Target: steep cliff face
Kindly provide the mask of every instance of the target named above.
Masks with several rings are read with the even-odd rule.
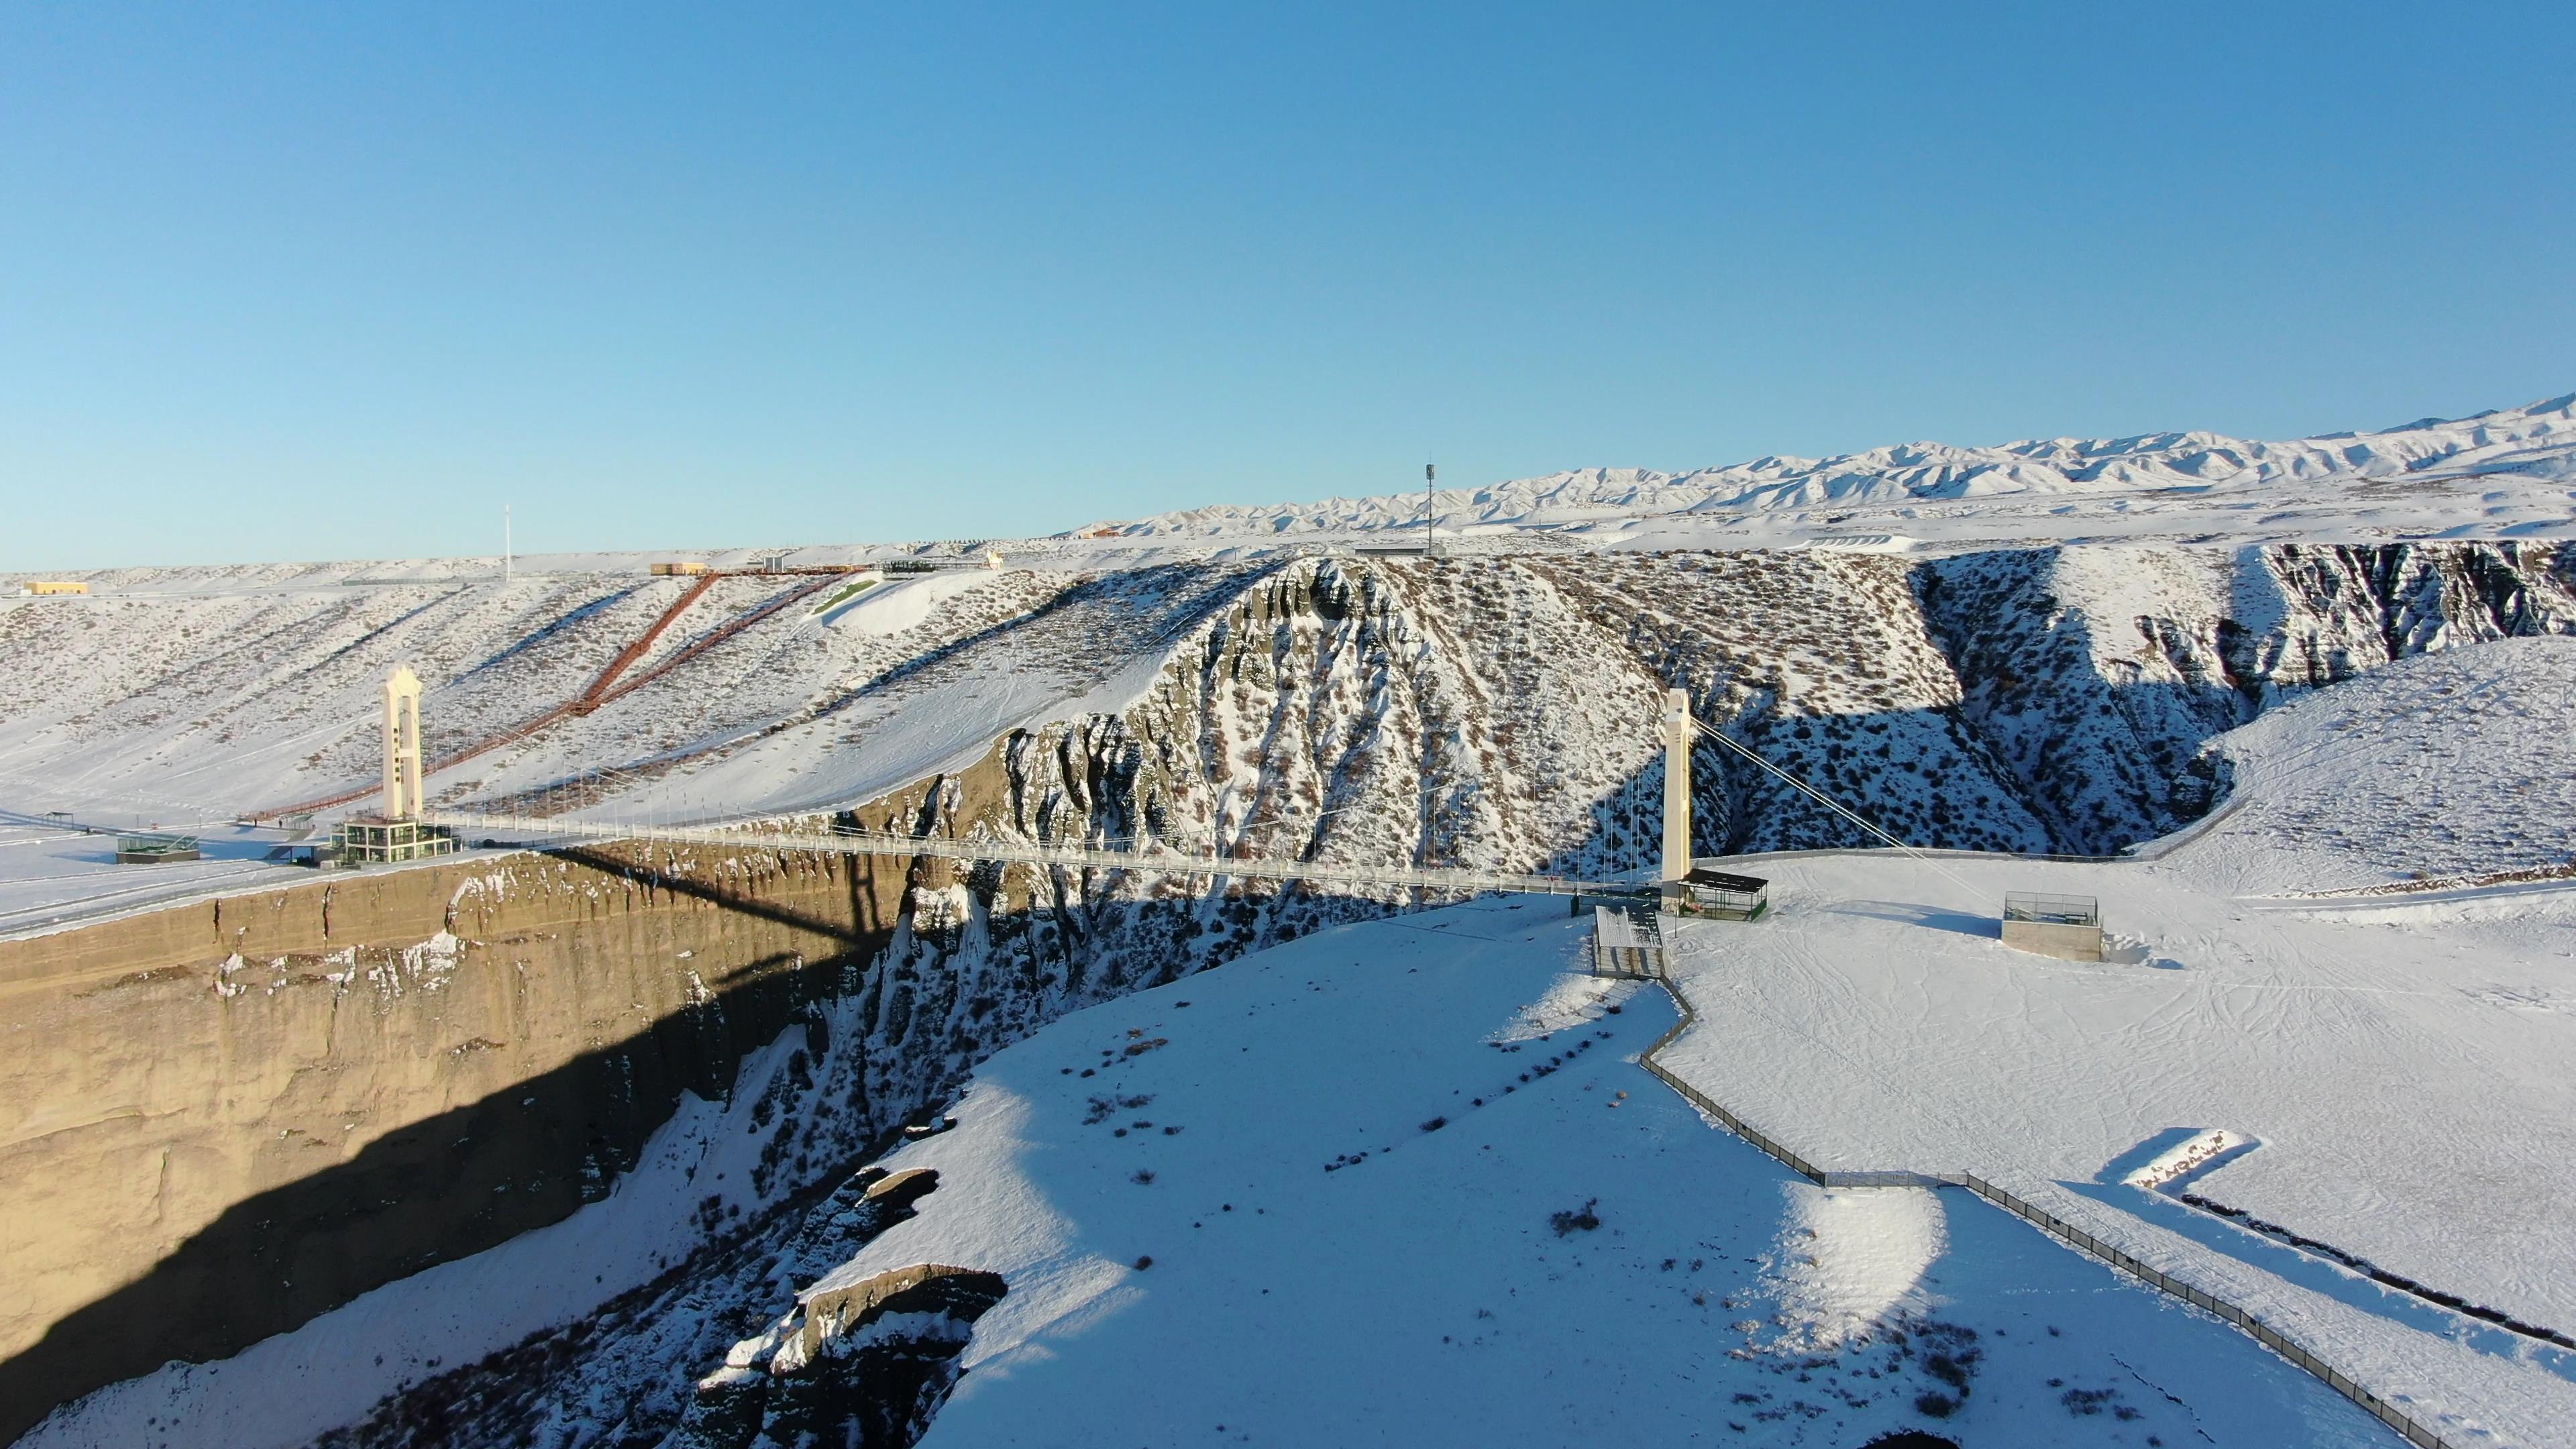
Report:
[[[675,1423],[697,1372],[794,1282],[794,1265],[830,1266],[809,1243],[846,1240],[803,1219],[812,1197],[954,1092],[977,1060],[1059,1014],[1381,905],[1323,897],[1257,904],[1154,878],[1061,887],[1043,874],[747,847],[739,851],[621,850],[515,857],[344,879],[0,945],[0,975],[24,1049],[8,1060],[7,1099],[35,1109],[10,1127],[0,1200],[11,1263],[39,1264],[0,1381],[0,1433],[16,1434],[59,1402],[166,1362],[217,1359],[408,1274],[481,1251],[600,1199],[688,1094],[737,1103],[726,1118],[759,1140],[749,1173],[702,1185],[683,1264],[629,1263],[625,1300],[466,1369],[379,1361],[383,1388],[410,1387],[341,1442],[513,1442],[548,1422],[593,1423],[584,1391],[601,1377],[629,1386],[614,1416],[650,1433]],[[1014,830],[1026,796],[1010,765],[1028,738],[998,746],[980,763],[848,813],[866,827],[959,833]],[[845,1398],[852,1365],[826,1356],[785,1382]]]
[[[1094,840],[1152,837],[1203,851],[1610,872],[1650,862],[1663,769],[1648,725],[1663,687],[1688,689],[1699,716],[1917,845],[2102,854],[2187,824],[2216,794],[2199,746],[2285,695],[2332,683],[2402,655],[2513,635],[2576,632],[2576,549],[2558,545],[2455,544],[2228,550],[2073,548],[1972,554],[1921,563],[1831,552],[1457,560],[1397,565],[1314,561],[1267,579],[1175,662],[1136,709],[1039,732],[1014,747],[1021,830],[1059,839],[1076,819]],[[1730,753],[1705,744],[1695,757],[1697,849],[1709,854],[1873,842],[1865,833]]]
[[[2009,551],[1922,562],[1824,552],[1369,562],[1312,558],[1235,576],[1235,597],[1171,640],[1163,667],[1128,707],[1008,734],[977,764],[845,812],[865,827],[1172,848],[1209,861],[1197,873],[1152,875],[858,860],[770,850],[517,857],[343,880],[0,945],[0,999],[12,1008],[0,1222],[18,1316],[0,1322],[0,1434],[64,1398],[163,1362],[223,1355],[420,1267],[477,1251],[596,1200],[686,1093],[741,1100],[762,1149],[754,1181],[710,1185],[687,1261],[639,1266],[608,1307],[408,1387],[338,1438],[365,1444],[649,1440],[675,1427],[733,1345],[800,1313],[792,1294],[856,1230],[849,1173],[895,1129],[930,1119],[984,1056],[1060,1014],[1402,901],[1229,883],[1224,860],[1254,854],[1609,874],[1650,863],[1663,765],[1649,723],[1668,683],[1687,688],[1701,717],[1919,845],[2098,852],[2167,830],[2209,805],[2200,744],[2275,700],[2409,653],[2511,634],[2576,631],[2569,549],[2465,544],[2383,549]],[[1858,830],[1714,746],[1695,760],[1701,852],[1872,843]],[[846,1374],[771,1375],[763,1416],[810,1392],[853,1414]],[[785,1065],[737,1077],[764,1049]]]
[[[2576,632],[2576,547],[2503,543],[2223,550],[2051,549],[1971,555],[1926,566],[1916,577],[1925,615],[1959,679],[1961,713],[2003,762],[2058,850],[2099,854],[2175,828],[2209,807],[2214,783],[2195,759],[2200,743],[2291,694],[2337,682],[2401,656],[2510,636]]]
[[[1593,616],[1624,622],[1626,667],[1689,690],[1696,714],[1789,772],[1854,805],[1891,832],[1918,843],[2005,850],[2045,849],[2046,833],[2029,812],[2018,783],[1959,714],[1959,684],[1913,597],[1905,564],[1889,558],[1825,553],[1621,558],[1604,567],[1554,565],[1569,587],[1586,593]],[[1696,852],[1717,854],[1875,841],[1782,782],[1705,742],[1694,756]]]
[[[685,1092],[722,1097],[746,1055],[849,991],[895,936],[904,878],[899,866],[779,852],[648,861],[632,851],[567,858],[525,856],[350,878],[0,944],[0,987],[13,1040],[0,1065],[8,1121],[0,1159],[0,1253],[10,1264],[0,1433],[14,1433],[59,1399],[173,1359],[217,1358],[419,1267],[479,1251],[602,1197]],[[878,1130],[879,1112],[856,1076],[792,1152],[846,1160]]]
[[[1603,802],[1616,796],[1652,749],[1633,729],[1634,711],[1653,705],[1649,679],[1631,667],[1584,682],[1583,671],[1616,655],[1615,641],[1581,618],[1541,575],[1518,568],[1471,576],[1427,575],[1322,561],[1268,579],[1181,651],[1142,700],[1120,716],[1084,719],[1022,735],[1010,742],[1015,828],[1035,838],[1157,842],[1213,861],[1254,856],[1517,868],[1579,847],[1600,828]],[[1471,604],[1444,596],[1464,586],[1478,592]]]

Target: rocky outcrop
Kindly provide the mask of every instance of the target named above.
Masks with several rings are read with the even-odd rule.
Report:
[[[1974,554],[1924,565],[1915,575],[1926,621],[1956,673],[1960,717],[1986,744],[2059,851],[2100,854],[2177,828],[2208,808],[2216,793],[2200,745],[2286,696],[2340,681],[2404,655],[2517,635],[2576,632],[2576,548],[2558,544],[2464,543],[2209,550],[2066,548]]]
[[[918,1439],[957,1378],[956,1360],[967,1344],[974,1322],[1007,1294],[1005,1280],[993,1273],[935,1264],[922,1264],[875,1275],[849,1286],[815,1293],[771,1333],[735,1346],[723,1367],[699,1382],[689,1413],[665,1443],[668,1449],[748,1449],[762,1441],[775,1445],[834,1443],[861,1449],[906,1449]]]

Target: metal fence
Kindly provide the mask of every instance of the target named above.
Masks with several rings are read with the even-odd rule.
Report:
[[[2278,1354],[2321,1379],[2410,1442],[2425,1449],[2451,1449],[2437,1433],[2321,1359],[2294,1340],[2233,1303],[2180,1280],[2003,1189],[1969,1174],[1960,1174],[1959,1185],[2029,1221],[2063,1241],[2163,1291],[2232,1324]]]
[[[2321,1380],[2420,1449],[2458,1449],[2434,1431],[2247,1310],[2168,1273],[2030,1203],[2006,1189],[1968,1173],[1923,1173],[1907,1171],[1834,1171],[1822,1169],[1697,1090],[1659,1062],[1661,1052],[1697,1022],[1696,1010],[1668,976],[1659,979],[1679,1009],[1680,1017],[1641,1057],[1642,1066],[1698,1109],[1799,1175],[1825,1187],[1961,1187],[2020,1217],[2067,1244],[2132,1277],[2223,1320]]]

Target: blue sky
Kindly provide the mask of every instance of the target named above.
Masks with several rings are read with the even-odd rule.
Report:
[[[0,8],[0,568],[494,552],[506,499],[524,551],[1026,534],[1203,503],[1403,489],[1429,455],[1460,485],[1596,464],[1679,468],[1931,437],[1968,443],[2188,427],[2279,437],[2514,405],[2576,387],[2576,148],[2561,8],[2540,6],[1219,6],[80,5]]]

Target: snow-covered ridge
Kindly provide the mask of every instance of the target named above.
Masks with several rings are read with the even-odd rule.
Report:
[[[2550,481],[2576,479],[2576,393],[2456,420],[2425,419],[2387,430],[2266,443],[2199,431],[2158,433],[2120,439],[2036,439],[1982,447],[1918,441],[1822,459],[1778,456],[1675,474],[1636,468],[1584,468],[1473,489],[1442,490],[1434,501],[1442,526],[1565,524],[1605,517],[1882,505],[2023,495],[2083,495],[2253,489],[2286,482],[2350,486],[2400,479],[2420,482],[2498,476]],[[1274,506],[1212,506],[1164,514],[1116,527],[1127,537],[1264,535],[1421,526],[1424,494],[1409,493]]]

